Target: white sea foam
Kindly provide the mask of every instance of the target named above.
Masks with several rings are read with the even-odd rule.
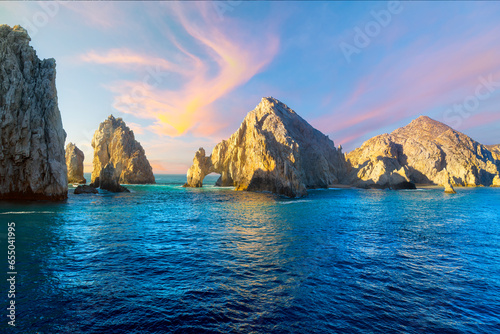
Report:
[[[17,212],[6,212],[0,213],[0,215],[15,214],[52,214],[56,212],[44,211],[19,211]]]
[[[292,201],[280,202],[277,203],[285,205],[288,204],[294,204],[299,203],[312,202],[312,200],[290,200]]]

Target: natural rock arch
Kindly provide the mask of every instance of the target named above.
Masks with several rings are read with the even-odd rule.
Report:
[[[346,166],[344,156],[340,149],[336,149],[333,142],[326,136],[314,128],[287,106],[274,98],[269,97],[262,99],[261,103],[245,117],[240,127],[228,140],[224,140],[215,146],[209,158],[202,147],[197,151],[193,160],[193,164],[188,171],[186,187],[201,187],[205,176],[213,172],[222,175],[216,183],[220,186],[234,186],[236,190],[267,191],[291,197],[305,196],[309,188],[325,188],[340,181],[341,176],[345,174]]]

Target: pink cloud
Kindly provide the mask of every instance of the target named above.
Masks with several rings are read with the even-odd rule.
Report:
[[[444,45],[432,45],[425,49],[419,41],[402,52],[388,57],[361,80],[351,94],[340,103],[332,113],[320,117],[311,123],[323,131],[333,133],[339,142],[344,143],[356,141],[369,133],[408,118],[442,109],[441,118],[446,109],[452,107],[454,103],[461,103],[469,95],[473,94],[481,76],[486,77],[492,74],[494,78],[500,78],[500,48],[498,48],[498,29],[491,29],[491,31],[472,38]],[[361,127],[365,130],[357,131]]]
[[[127,126],[135,133],[133,134],[144,134],[144,130],[142,126],[136,123],[131,122],[127,122]]]
[[[134,69],[136,65],[159,65],[167,71],[177,72],[180,76],[178,89],[163,88],[159,83],[146,80],[116,82],[109,88],[116,94],[114,106],[117,110],[140,118],[149,119],[155,123],[149,128],[162,135],[177,136],[185,134],[190,131],[198,135],[205,136],[214,134],[226,125],[224,121],[215,121],[213,115],[214,111],[211,105],[239,86],[244,84],[261,71],[272,61],[279,49],[279,39],[269,31],[262,35],[247,30],[243,30],[241,26],[235,25],[229,19],[221,21],[209,3],[196,3],[196,12],[187,11],[188,6],[173,6],[177,21],[190,38],[180,43],[168,30],[165,34],[180,53],[185,56],[182,64],[173,64],[170,60],[138,54],[125,49],[111,50],[103,54],[92,51],[82,56],[81,60],[101,64],[123,66]],[[190,50],[193,42],[202,48],[196,52]]]
[[[79,57],[80,61],[106,65],[112,65],[136,70],[138,66],[142,66],[169,71],[179,72],[187,74],[188,72],[186,71],[178,65],[171,62],[163,58],[157,57],[153,57],[143,54],[137,53],[127,49],[114,49],[101,53],[94,50],[90,51]]]
[[[500,121],[500,113],[497,109],[496,111],[486,111],[478,113],[473,114],[469,117],[464,120],[464,124],[460,130],[464,130],[471,129],[489,124]],[[500,143],[500,138],[498,140]],[[500,107],[497,108],[500,109]]]

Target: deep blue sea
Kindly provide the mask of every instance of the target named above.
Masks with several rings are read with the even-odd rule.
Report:
[[[2,333],[486,333],[500,333],[500,188],[459,188],[456,195],[446,195],[441,188],[406,191],[342,189],[316,190],[303,199],[289,199],[263,193],[240,192],[211,186],[218,177],[208,176],[202,189],[182,189],[185,175],[157,175],[157,185],[128,186],[132,193],[88,195],[74,195],[71,187],[68,201],[61,203],[0,203],[2,269],[7,278],[7,222],[16,222],[16,329],[7,325],[8,286],[5,278],[1,286],[2,315],[0,329]]]

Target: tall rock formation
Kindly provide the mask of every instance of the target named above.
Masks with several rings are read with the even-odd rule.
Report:
[[[26,30],[19,26],[12,27],[0,25],[0,177],[0,199],[53,200],[63,200],[67,198],[67,174],[64,145],[66,134],[63,128],[58,104],[55,80],[56,72],[54,59],[39,60],[35,51],[29,44],[30,38]]]
[[[101,123],[95,133],[92,140],[92,147],[94,148],[93,169],[91,176],[91,180],[92,184],[99,184],[98,179],[102,170],[110,163],[111,163],[119,176],[119,182],[125,184],[150,184],[155,183],[153,171],[146,157],[145,152],[140,143],[135,140],[134,133],[129,129],[121,118],[116,118],[111,115],[108,119]]]
[[[68,173],[68,183],[76,183],[85,184],[86,180],[84,177],[84,168],[83,164],[84,160],[84,153],[73,143],[69,143],[66,147],[66,152],[65,154],[66,158],[66,162]]]
[[[352,166],[350,175],[348,179],[354,185],[363,187],[372,186],[389,187],[398,182],[408,181],[416,183],[445,185],[449,183],[456,186],[475,186],[480,185],[491,186],[495,178],[499,173],[499,169],[490,151],[484,146],[462,133],[456,131],[444,124],[422,115],[406,126],[398,129],[389,134],[379,135],[367,141],[359,148],[348,154],[347,158]]]
[[[196,154],[191,167],[188,171],[186,187],[201,187],[205,176],[212,172],[222,175],[216,183],[221,186],[234,186],[236,190],[267,191],[291,197],[305,196],[309,188],[325,188],[340,181],[346,170],[345,158],[340,149],[336,149],[333,142],[326,136],[314,128],[287,106],[274,98],[269,97],[262,99],[259,105],[245,117],[240,127],[230,138],[219,143],[213,150],[211,156],[206,157],[204,149],[200,148]]]

